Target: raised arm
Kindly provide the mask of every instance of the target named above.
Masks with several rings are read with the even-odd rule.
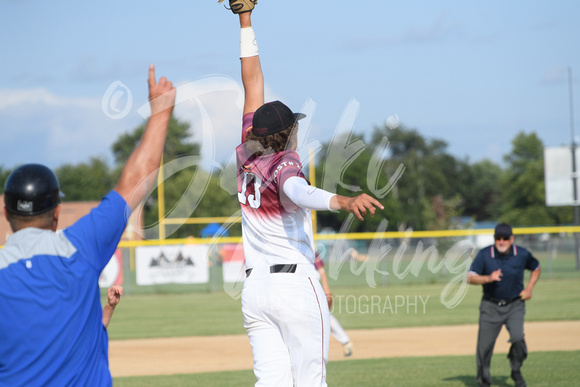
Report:
[[[258,49],[254,33],[251,22],[251,12],[239,13],[240,29],[240,49],[241,71],[242,81],[244,89],[245,97],[243,112],[244,115],[255,111],[264,104],[264,80],[260,60],[258,54]]]
[[[368,212],[373,217],[377,208],[384,210],[384,206],[376,199],[364,193],[354,197],[348,197],[336,194],[311,186],[301,177],[294,176],[287,179],[283,184],[283,194],[296,205],[303,208],[320,211],[323,210],[343,210],[349,212],[354,213],[357,218],[362,221]]]
[[[149,193],[156,181],[158,168],[159,168],[167,132],[168,125],[174,106],[176,91],[175,87],[165,77],[161,77],[158,83],[156,79],[154,65],[150,65],[148,78],[149,94],[149,100],[151,108],[151,114],[140,142],[128,160],[123,170],[119,181],[114,190],[124,197],[132,212]]]

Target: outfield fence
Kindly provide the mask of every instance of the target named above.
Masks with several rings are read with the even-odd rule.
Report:
[[[324,260],[329,282],[332,287],[387,287],[391,285],[461,282],[464,278],[472,260],[480,249],[493,243],[493,229],[353,233],[331,233],[315,235],[315,246]],[[227,292],[238,298],[245,278],[243,262],[242,242],[240,237],[215,237],[132,241],[122,241],[119,246],[116,273],[110,274],[100,287],[109,286],[113,280],[124,285],[126,294],[177,293],[194,292]],[[575,233],[580,233],[580,226],[552,227],[514,228],[515,243],[530,250],[541,262],[543,278],[568,278],[578,276],[578,264],[575,251]],[[145,271],[152,273],[148,278],[143,285],[143,275]]]

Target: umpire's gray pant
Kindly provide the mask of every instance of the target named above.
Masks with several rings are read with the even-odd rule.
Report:
[[[495,303],[490,301],[482,300],[480,307],[479,329],[476,355],[477,371],[477,380],[480,385],[491,385],[490,365],[496,340],[503,325],[505,325],[509,333],[511,346],[508,356],[510,360],[510,366],[513,371],[519,371],[521,366],[527,355],[527,347],[524,338],[525,301],[518,300],[504,306],[500,306]]]

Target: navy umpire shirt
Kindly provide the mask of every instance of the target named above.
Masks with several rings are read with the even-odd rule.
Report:
[[[497,250],[494,245],[487,247],[479,251],[471,265],[469,272],[484,276],[490,274],[498,269],[502,271],[501,281],[491,282],[483,285],[483,292],[486,296],[498,299],[509,300],[517,298],[524,288],[524,269],[532,271],[538,269],[540,265],[538,260],[526,249],[513,244],[506,255],[501,255]]]

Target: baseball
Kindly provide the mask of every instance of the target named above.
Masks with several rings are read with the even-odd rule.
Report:
[[[400,125],[400,121],[398,115],[396,114],[389,116],[386,121],[386,127],[392,130],[395,129]]]

